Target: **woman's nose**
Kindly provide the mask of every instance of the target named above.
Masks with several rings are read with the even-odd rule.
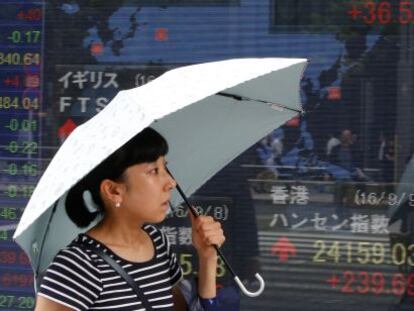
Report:
[[[175,188],[177,184],[174,178],[170,175],[168,171],[166,171],[167,179],[168,190],[171,190]]]
[[[176,183],[175,179],[172,178],[171,175],[169,175],[170,179],[170,186],[171,188],[169,189],[174,189],[177,185],[177,181]]]

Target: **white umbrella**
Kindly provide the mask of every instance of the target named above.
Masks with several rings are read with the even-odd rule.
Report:
[[[172,70],[147,84],[137,88],[119,92],[111,102],[98,114],[74,130],[55,155],[36,187],[25,209],[14,235],[15,240],[29,256],[36,278],[48,265],[59,250],[70,242],[81,231],[68,219],[64,208],[65,196],[70,188],[112,153],[146,127],[151,126],[165,137],[171,147],[168,155],[169,169],[180,184],[183,194],[190,195],[211,177],[239,154],[274,129],[301,112],[299,85],[306,63],[305,59],[264,58],[260,59],[235,59],[187,66]],[[172,205],[182,201],[179,196],[174,195]],[[244,292],[253,296],[258,293]]]

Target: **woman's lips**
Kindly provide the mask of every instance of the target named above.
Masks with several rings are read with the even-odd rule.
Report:
[[[161,204],[162,208],[163,206],[163,209],[168,210],[169,208],[169,200]]]

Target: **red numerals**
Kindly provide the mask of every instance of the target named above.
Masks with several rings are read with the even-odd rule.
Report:
[[[11,250],[1,250],[0,253],[0,264],[16,264],[17,260],[17,257],[15,251]]]
[[[30,21],[40,21],[42,18],[42,10],[39,8],[31,8],[31,9],[19,11],[17,15],[17,18],[21,20]]]
[[[400,273],[393,274],[389,277],[385,278],[384,274],[380,272],[352,271],[345,271],[340,275],[333,275],[325,281],[330,285],[332,289],[336,289],[345,294],[369,294],[378,295],[383,294],[401,296],[405,294],[411,297],[414,297],[414,273],[410,273],[407,275]]]
[[[364,22],[365,23],[370,25],[375,23],[377,19],[376,8],[376,3],[374,2],[368,2],[364,4],[364,8],[368,10],[367,14],[364,14],[363,18]]]
[[[358,273],[351,271],[345,271],[343,274],[344,279],[344,283],[341,288],[341,292],[346,293],[353,293],[366,294],[370,293],[377,294],[381,294],[384,292],[385,282],[384,276],[380,273],[376,273],[370,274],[367,272],[358,272]]]
[[[371,279],[371,292],[378,295],[384,293],[385,283],[385,279],[382,273],[376,272],[372,274]]]
[[[0,250],[0,264],[22,265],[26,266],[31,264],[30,263],[29,259],[26,254],[22,251],[14,250]]]
[[[343,275],[345,279],[345,283],[341,289],[341,292],[346,293],[354,293],[354,288],[353,288],[355,280],[355,273],[350,271],[345,271],[343,274]]]
[[[402,1],[404,2],[400,2],[399,7],[399,22],[402,24],[407,24],[412,22],[413,20],[412,6],[411,2],[407,1]]]
[[[393,21],[392,20],[392,10],[391,3],[385,1],[378,4],[372,1],[364,3],[364,9],[366,10],[366,14],[364,14],[363,19],[365,23],[370,25],[375,23],[376,22],[380,23],[381,24],[388,24]]]
[[[9,287],[32,288],[33,286],[34,279],[33,274],[13,273],[3,273],[0,278],[0,282],[2,287]]]
[[[393,275],[391,285],[392,283],[392,293],[395,295],[400,296],[404,293],[406,286],[405,276],[403,274],[399,273]]]
[[[362,20],[364,24],[371,25],[377,24],[381,25],[385,25],[393,23],[398,23],[404,25],[411,23],[414,23],[414,12],[413,14],[414,5],[412,1],[401,1],[394,4],[392,1],[369,1],[361,2],[359,5],[354,3],[347,12],[351,19],[356,22]]]

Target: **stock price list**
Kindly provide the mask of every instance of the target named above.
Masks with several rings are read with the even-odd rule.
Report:
[[[0,35],[0,165],[1,172],[0,176],[0,310],[33,310],[35,302],[33,292],[33,276],[27,256],[12,240],[12,235],[22,213],[23,209],[32,193],[39,177],[40,145],[40,127],[42,79],[42,54],[44,1],[8,1],[0,3],[0,22],[2,31]]]
[[[414,244],[410,244],[399,242],[388,243],[381,241],[348,241],[344,240],[336,241],[318,240],[313,243],[312,262],[327,265],[339,265],[346,268],[344,270],[332,273],[325,280],[326,284],[333,290],[343,294],[372,295],[376,296],[381,295],[386,295],[414,297]]]

